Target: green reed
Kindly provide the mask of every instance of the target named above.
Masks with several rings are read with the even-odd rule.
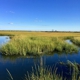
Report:
[[[24,38],[18,37],[20,38],[15,37],[17,38],[10,39],[12,40],[10,41],[6,44],[1,47],[0,52],[5,55],[25,55],[23,56],[30,55],[38,55],[48,53],[53,53],[55,51],[60,52],[64,51],[65,52],[70,52],[68,53],[77,52],[78,51],[77,47],[75,45],[66,43],[64,40],[60,40],[59,38],[53,37],[28,37]]]
[[[71,39],[71,40],[75,45],[80,46],[80,40],[76,39],[72,38],[74,39]]]
[[[43,66],[35,66],[35,68],[32,68],[32,72],[30,73],[27,72],[27,74],[25,74],[25,76],[23,80],[63,80],[63,77],[64,79],[65,80],[67,80],[65,76],[65,78],[61,75],[59,74],[57,74],[57,69],[55,65],[53,72],[52,69],[53,68],[48,67],[50,68],[43,68]],[[79,68],[80,65],[75,62],[70,62],[72,61],[67,60],[67,63],[60,62],[61,65],[68,66],[68,69],[72,68],[72,72],[70,78],[72,80],[80,80],[80,74],[79,76],[80,72],[79,70],[80,66]],[[14,78],[13,77],[8,69],[6,69],[8,73],[9,77],[9,80],[14,80]],[[69,73],[70,73],[70,72],[69,71]]]

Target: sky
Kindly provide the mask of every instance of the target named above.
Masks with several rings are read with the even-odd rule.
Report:
[[[55,30],[60,31],[80,31],[80,0],[0,0],[0,30],[26,30],[43,31],[50,31],[54,30],[55,32]]]

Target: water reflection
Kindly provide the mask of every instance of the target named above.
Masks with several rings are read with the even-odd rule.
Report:
[[[0,36],[0,47],[9,41],[10,41],[10,40],[9,36]]]
[[[21,59],[21,60],[29,59],[38,60],[36,59],[46,58],[50,58],[51,60],[51,58],[55,61],[54,59],[56,58],[57,59],[58,57],[58,60],[63,58],[68,59],[69,57],[73,57],[71,58],[75,57],[75,58],[79,56],[80,56],[78,51],[78,53],[58,53],[60,52],[56,53],[57,52],[49,54],[37,56],[19,56],[15,55],[11,56],[6,55],[8,56],[4,55],[1,55],[0,53],[0,62],[6,62],[10,61],[11,63],[16,62],[16,61]],[[64,61],[64,60],[63,59],[63,61]],[[23,62],[24,61],[22,61],[22,62]]]
[[[4,78],[5,75],[6,77],[7,78],[6,74],[7,76],[7,72],[5,71],[6,69],[7,68],[11,73],[15,79],[16,80],[22,80],[22,76],[23,78],[25,73],[26,75],[27,71],[30,72],[32,71],[32,67],[35,67],[35,65],[39,65],[37,66],[41,65],[43,67],[53,67],[56,63],[57,65],[57,67],[61,68],[57,71],[59,72],[63,70],[66,70],[66,68],[58,64],[59,62],[63,62],[66,63],[68,59],[69,60],[73,62],[76,61],[78,63],[80,63],[80,53],[76,54],[74,53],[73,55],[69,54],[67,54],[67,55],[63,53],[62,55],[60,54],[59,56],[56,52],[54,55],[46,55],[35,57],[31,57],[27,56],[29,57],[26,57],[22,56],[24,57],[18,56],[11,56],[13,57],[7,56],[0,56],[0,65],[1,63],[0,68],[0,72],[3,70],[3,74],[1,72],[0,75],[2,77],[1,80],[6,80]],[[17,74],[17,78],[16,76]],[[4,74],[4,76],[3,75]]]
[[[74,44],[70,41],[72,40],[65,40],[67,43],[72,44]]]

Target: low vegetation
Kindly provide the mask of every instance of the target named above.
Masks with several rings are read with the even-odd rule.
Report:
[[[67,33],[63,32],[34,32],[18,31],[0,31],[0,35],[4,36],[6,35],[11,37],[11,39],[8,43],[3,45],[0,49],[0,53],[2,53],[4,55],[16,55],[14,56],[18,55],[25,56],[25,57],[29,55],[33,56],[34,55],[42,55],[51,53],[54,54],[52,53],[57,52],[61,53],[59,52],[71,53],[71,54],[78,51],[78,47],[74,45],[75,44],[78,45],[80,45],[80,33],[74,33],[70,32],[72,33],[67,32],[69,33],[65,32]],[[31,73],[29,73],[25,75],[25,79],[23,80],[63,80],[63,77],[64,76],[58,75],[56,74],[56,70],[53,75],[51,72],[51,71],[45,69],[41,67],[42,68],[37,69]],[[79,68],[79,65],[72,63],[69,61],[68,60],[68,65],[70,65],[73,69],[72,75],[71,76],[71,80],[80,80],[78,66]],[[8,69],[7,70],[7,71],[11,79],[11,80],[15,80],[14,79],[10,73]],[[71,40],[74,44],[71,44],[70,44],[65,41],[67,39]],[[64,79],[65,80],[66,80],[66,78]]]
[[[36,69],[36,74],[34,70],[31,74],[29,74],[25,75],[25,80],[68,80],[68,78],[67,77],[63,77],[63,75],[59,74],[57,74],[57,68],[54,69],[54,71],[49,70],[51,69],[46,69],[39,67],[39,69]],[[79,67],[78,66],[80,65],[74,62],[73,64],[72,62],[68,60],[66,64],[64,62],[65,67],[66,65],[70,68],[67,69],[72,69],[71,75],[69,80],[80,80],[80,74]],[[70,73],[70,72],[69,71],[69,73]]]
[[[76,46],[75,45],[66,43],[64,40],[60,40],[59,38],[53,37],[25,37],[17,36],[16,38],[16,36],[12,39],[10,39],[12,40],[8,43],[2,46],[2,48],[0,50],[2,54],[7,55],[25,55],[23,56],[30,55],[38,55],[48,53],[52,53],[56,51],[57,52],[64,52],[62,51],[70,53],[75,52],[79,51],[78,50]]]
[[[27,72],[27,74],[25,74],[25,78],[22,80],[68,80],[68,78],[67,77],[63,77],[63,75],[59,74],[57,74],[57,68],[55,68],[52,72],[52,68],[46,68],[46,69],[41,66],[37,66],[39,67],[35,67],[35,69],[32,68],[32,72],[30,73]],[[79,68],[79,64],[76,63],[72,63],[72,62],[68,60],[67,63],[65,63],[61,64],[61,65],[65,64],[64,65],[69,67],[67,68],[73,71],[68,73],[72,73],[69,75],[71,75],[69,80],[80,80],[80,73]],[[8,69],[6,69],[9,75],[9,80],[14,80],[13,76],[11,74]]]
[[[68,32],[37,32],[21,31],[0,31],[0,35],[7,35],[11,37],[12,38],[7,44],[3,45],[1,49],[0,50],[1,53],[5,55],[25,55],[23,56],[28,55],[38,55],[48,53],[52,53],[56,51],[57,52],[64,52],[62,51],[70,53],[78,51],[78,48],[74,45],[75,44],[79,45],[80,45],[80,40],[74,39],[76,37],[80,37],[80,33]],[[74,44],[73,44],[69,44],[65,42],[66,39],[70,39]]]
[[[73,38],[75,39],[71,39],[71,40],[75,45],[80,46],[80,40]]]
[[[13,31],[9,31],[5,30],[7,31],[0,31],[0,35],[9,35],[7,36],[11,35],[9,36],[14,35],[14,36],[17,35],[30,36],[40,36],[53,37],[65,37],[70,36],[73,37],[71,36],[76,37],[80,37],[80,32],[77,33],[73,32],[47,32],[43,31],[45,32],[36,31],[38,32],[34,31],[15,31],[11,30]]]
[[[66,37],[62,37],[63,40],[67,40],[68,39],[74,44],[78,46],[80,46],[80,37],[74,36],[76,37],[70,36]]]

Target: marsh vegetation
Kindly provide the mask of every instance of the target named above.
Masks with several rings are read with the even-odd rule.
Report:
[[[18,68],[20,67],[19,71],[24,69],[26,70],[24,72],[22,71],[21,75],[24,75],[25,74],[25,76],[24,80],[53,80],[51,79],[56,80],[54,79],[59,80],[63,80],[64,77],[65,79],[66,80],[66,78],[60,74],[56,74],[56,72],[55,70],[53,75],[51,70],[50,72],[50,67],[47,71],[46,67],[43,68],[41,67],[34,69],[36,71],[32,71],[27,74],[26,75],[25,72],[27,72],[27,68],[32,67],[33,64],[29,64],[28,61],[33,61],[29,63],[33,63],[34,61],[33,59],[34,55],[35,57],[34,59],[37,61],[41,58],[38,58],[44,56],[46,59],[48,56],[48,61],[46,61],[46,63],[48,62],[49,64],[44,64],[46,65],[50,65],[50,62],[52,63],[51,65],[53,65],[55,61],[56,64],[57,62],[61,60],[60,59],[64,61],[68,59],[73,61],[74,60],[76,59],[79,63],[79,59],[78,61],[80,54],[79,56],[80,53],[78,52],[79,48],[80,47],[76,46],[80,44],[80,33],[67,33],[63,32],[65,33],[59,32],[27,32],[21,31],[23,32],[19,31],[20,32],[13,31],[9,32],[11,31],[2,31],[4,32],[0,32],[1,35],[7,35],[11,37],[11,39],[5,44],[0,47],[0,52],[1,56],[3,56],[3,59],[1,59],[2,57],[0,57],[0,61],[5,62],[10,61],[11,63],[10,67],[11,66],[12,68],[12,63],[13,65],[16,61],[16,64],[17,66],[14,67],[17,67],[18,66]],[[69,80],[76,80],[77,77],[75,77],[79,74],[76,74],[74,70],[74,74],[70,75],[71,79]],[[16,73],[13,73],[12,76],[13,78],[11,79],[16,80],[21,78],[17,78],[15,77],[14,79],[14,74]],[[71,44],[67,42],[66,41],[67,40],[69,40],[73,43]],[[11,72],[11,70],[7,70],[7,71],[10,75],[9,71]],[[66,63],[63,63],[59,65],[63,65]],[[64,57],[66,56],[70,57],[68,58]],[[71,65],[72,66],[73,63],[70,62]],[[22,66],[24,64],[24,66],[26,66],[26,68]],[[7,67],[5,69],[8,67],[10,65],[6,65]],[[37,63],[35,61],[36,64],[40,64],[37,62]],[[19,66],[18,65],[19,62],[20,65]],[[71,68],[72,67],[69,67],[70,70]],[[78,69],[77,66],[76,69]],[[37,71],[36,72],[36,73],[33,72]],[[17,72],[16,72],[17,74],[19,73]],[[19,60],[20,62],[17,61]],[[56,55],[57,53],[57,57]],[[24,61],[25,63],[23,63]],[[9,62],[8,64],[10,64]],[[77,79],[79,80],[79,78]],[[71,57],[72,56],[74,57]],[[22,62],[22,65],[21,64]],[[75,69],[74,67],[73,70],[74,68]]]
[[[63,51],[68,53],[77,52],[78,51],[77,47],[73,44],[69,44],[64,41],[65,40],[60,40],[59,38],[53,37],[23,37],[25,38],[21,37],[17,36],[19,37],[14,37],[10,42],[2,46],[2,48],[0,50],[2,54],[7,55],[25,55],[23,56],[30,55],[37,55],[49,53],[53,53],[54,51],[59,52],[63,52]]]
[[[78,63],[74,62],[73,64],[71,61],[67,60],[67,63],[60,62],[59,64],[65,66],[67,66],[69,71],[71,71],[67,73],[72,76],[68,77],[70,78],[66,77],[65,76],[64,78],[63,73],[59,74],[57,73],[58,67],[56,68],[55,66],[53,71],[51,67],[45,68],[42,66],[38,66],[36,67],[35,65],[35,68],[32,68],[32,72],[30,73],[27,72],[25,75],[26,76],[22,79],[25,80],[80,80],[80,68],[79,70],[80,66]],[[8,69],[6,69],[8,73],[9,78],[10,80],[14,80],[13,76],[11,74]]]

